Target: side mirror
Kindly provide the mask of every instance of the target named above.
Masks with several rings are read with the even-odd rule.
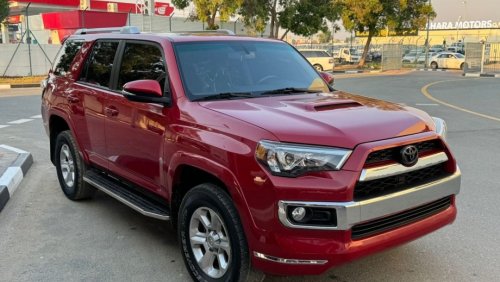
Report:
[[[127,83],[123,86],[123,90],[132,94],[143,96],[162,97],[162,92],[161,87],[158,81],[154,80],[135,80],[137,81],[132,81]]]
[[[334,76],[332,74],[325,72],[319,72],[320,75],[323,79],[328,85],[333,86],[334,84]]]
[[[123,87],[122,93],[124,97],[131,101],[139,102],[152,103],[157,103],[170,104],[170,97],[164,97],[162,91],[161,87],[158,81],[154,80],[136,80],[126,83]]]

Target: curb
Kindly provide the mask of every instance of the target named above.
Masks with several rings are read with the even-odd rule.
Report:
[[[444,72],[448,70],[444,69],[431,69],[422,68],[418,69],[413,69],[416,71],[439,71]]]
[[[0,84],[0,89],[6,89],[23,88],[27,88],[40,87],[40,84],[37,84],[33,83],[31,84]]]
[[[481,73],[464,73],[463,76],[468,77],[491,77],[500,78],[500,74]]]
[[[33,158],[31,153],[22,150],[6,145],[0,145],[0,148],[3,149],[8,150],[12,152],[17,153],[17,157],[3,173],[0,177],[0,212],[12,196],[21,182],[24,177],[27,173],[33,163]]]
[[[349,74],[366,73],[380,73],[383,71],[381,70],[343,70],[345,71],[337,70],[332,70],[334,71],[330,71],[330,73],[335,74]]]

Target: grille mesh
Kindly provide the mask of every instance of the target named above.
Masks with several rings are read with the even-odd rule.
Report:
[[[403,146],[398,147],[381,150],[370,153],[364,165],[370,165],[382,162],[393,161],[398,161],[400,151]],[[419,155],[421,155],[434,150],[439,150],[440,152],[443,148],[442,143],[438,140],[431,140],[412,144],[416,146],[419,152]]]
[[[358,182],[354,190],[354,199],[358,201],[404,190],[408,188],[437,180],[450,174],[445,169],[445,164],[439,164],[432,166],[417,170],[397,175],[369,181]]]

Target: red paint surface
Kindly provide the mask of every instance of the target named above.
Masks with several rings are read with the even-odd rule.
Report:
[[[114,13],[98,11],[88,11],[74,10],[76,11],[59,12],[45,13],[41,14],[44,26],[45,29],[56,30],[58,31],[59,39],[61,41],[66,37],[74,33],[77,29],[84,28],[120,27],[126,25],[127,21],[127,14],[123,13]]]
[[[446,210],[415,223],[361,240],[351,241],[350,231],[335,231],[291,229],[284,227],[278,219],[277,204],[278,200],[324,201],[352,201],[354,186],[368,154],[375,150],[438,138],[428,117],[418,110],[372,99],[336,92],[331,95],[305,95],[193,103],[186,98],[171,41],[242,40],[235,37],[186,36],[175,38],[146,34],[134,35],[132,39],[156,42],[164,50],[173,103],[167,107],[161,105],[129,102],[120,93],[86,86],[76,82],[93,42],[99,35],[79,36],[88,41],[77,56],[67,77],[57,77],[50,73],[48,85],[42,103],[42,114],[45,126],[48,131],[50,118],[54,116],[62,116],[74,133],[85,161],[110,170],[122,177],[154,192],[169,202],[172,198],[174,184],[184,165],[201,169],[217,177],[227,188],[239,213],[252,255],[254,251],[277,257],[299,259],[327,259],[328,264],[320,266],[293,266],[269,262],[252,257],[252,265],[267,272],[278,274],[319,274],[331,267],[411,241],[453,222],[456,215],[455,202]],[[353,148],[353,152],[341,171],[315,173],[295,178],[273,176],[255,160],[254,152],[258,141],[262,139]],[[314,113],[314,107],[354,101],[362,105],[353,109],[340,109]],[[69,105],[66,100],[69,94],[78,96],[81,103]],[[452,172],[456,166],[455,160],[446,147],[449,158],[448,166]],[[112,107],[120,112],[116,117],[106,115],[105,109]],[[130,35],[106,34],[106,38],[131,39]],[[257,183],[253,180],[257,177],[266,181]],[[244,40],[268,40],[248,38]]]
[[[117,12],[136,13],[136,7],[135,0],[129,0],[128,3],[109,1],[104,1],[90,0],[90,10],[100,10],[107,11],[108,7],[107,6],[108,3],[116,3],[117,7]],[[80,2],[79,0],[19,0],[16,2],[25,3],[25,4],[30,3],[41,5],[48,5],[70,7],[79,8]],[[170,3],[155,2],[154,9],[154,14],[162,16],[170,16],[174,10],[174,8]],[[139,10],[138,13],[142,13]]]
[[[15,2],[26,3],[38,4],[53,5],[70,7],[79,7],[80,3],[80,1],[78,0],[19,0]]]

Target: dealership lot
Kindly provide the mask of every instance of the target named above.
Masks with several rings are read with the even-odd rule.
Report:
[[[35,162],[13,198],[0,214],[0,281],[188,281],[189,276],[184,267],[175,232],[168,224],[144,217],[102,193],[98,193],[94,200],[76,203],[68,201],[60,190],[54,168],[50,162],[48,141],[41,123],[39,89],[18,90],[12,96],[0,91],[0,143],[14,146],[32,153]],[[463,172],[462,191],[458,198],[459,215],[455,224],[409,244],[332,270],[319,277],[266,277],[265,281],[493,281],[500,277],[499,265],[500,241],[498,219],[500,215],[500,163],[496,160],[500,153],[500,111],[500,80],[493,78],[464,78],[457,72],[413,72],[408,74],[389,76],[339,76],[336,85],[338,89],[401,103],[419,108],[448,121],[448,139]]]

